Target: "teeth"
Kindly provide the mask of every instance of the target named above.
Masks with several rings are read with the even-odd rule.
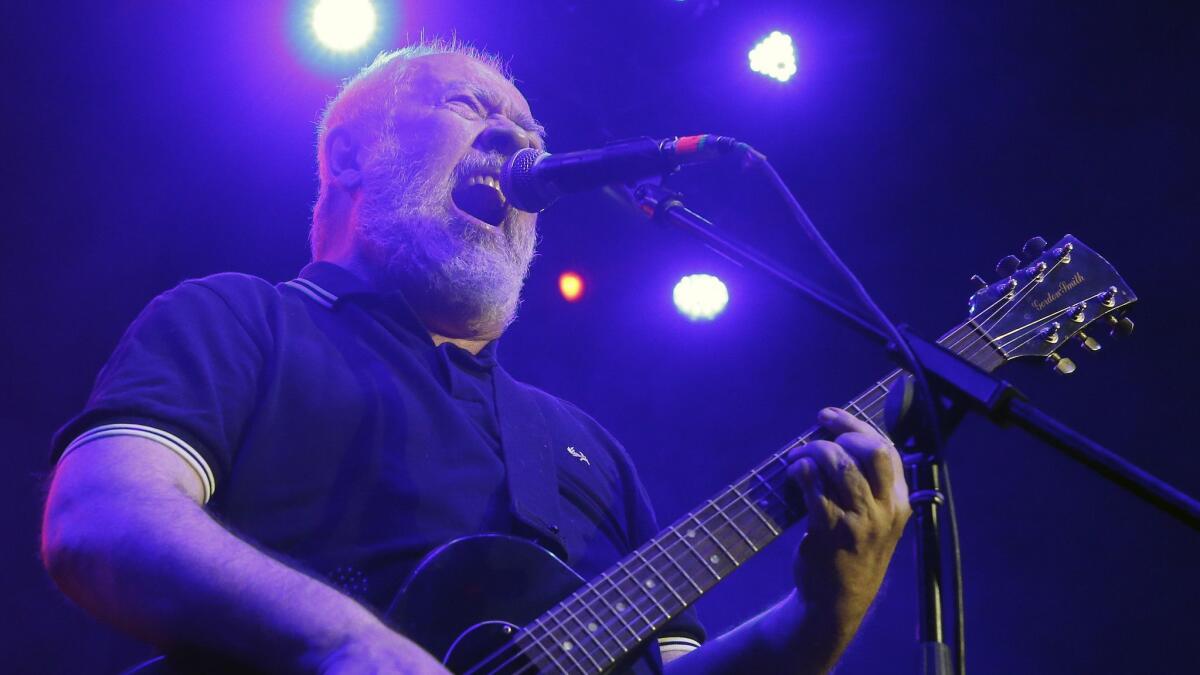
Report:
[[[473,185],[480,184],[488,186],[494,189],[500,194],[501,200],[506,202],[506,200],[500,186],[499,180],[495,177],[490,175],[473,175],[467,180],[467,185]]]

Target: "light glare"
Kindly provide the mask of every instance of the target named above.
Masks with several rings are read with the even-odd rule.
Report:
[[[565,300],[569,302],[574,302],[580,299],[584,290],[584,284],[583,280],[577,273],[568,271],[560,275],[559,282],[560,291]]]
[[[320,0],[314,7],[312,13],[312,27],[319,41],[333,51],[346,52],[362,47],[371,38],[376,26],[376,11],[369,0]]]
[[[792,38],[788,35],[779,31],[774,31],[756,45],[749,53],[750,69],[782,82],[788,81],[797,71],[797,63],[795,47]]]
[[[706,274],[694,274],[683,277],[675,286],[673,292],[674,303],[681,314],[693,321],[712,320],[724,310],[729,300],[728,290],[723,282],[717,277]]]

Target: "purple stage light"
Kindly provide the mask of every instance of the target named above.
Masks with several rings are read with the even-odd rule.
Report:
[[[679,312],[692,321],[711,320],[723,312],[730,300],[726,285],[718,278],[707,274],[694,274],[683,277],[674,287],[673,300]]]
[[[377,20],[376,11],[370,0],[320,0],[314,4],[311,14],[311,26],[318,40],[327,48],[336,52],[351,52],[366,45],[375,31]]]
[[[756,45],[749,53],[750,69],[782,82],[788,81],[797,71],[797,60],[795,46],[791,36],[779,31],[773,31]]]

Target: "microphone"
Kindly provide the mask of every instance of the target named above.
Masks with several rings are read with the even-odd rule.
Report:
[[[517,151],[502,168],[500,179],[501,189],[510,205],[520,210],[532,213],[540,212],[563,195],[670,173],[685,164],[710,161],[736,150],[750,148],[732,138],[712,135],[698,135],[664,139],[639,138],[615,142],[597,149],[551,154],[528,148]]]

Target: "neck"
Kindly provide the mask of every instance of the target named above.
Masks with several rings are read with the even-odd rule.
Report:
[[[444,343],[449,343],[469,352],[473,355],[477,355],[490,341],[485,339],[476,339],[454,338],[444,336],[430,331],[430,335],[432,340],[435,345],[440,345]]]
[[[434,345],[449,343],[467,351],[473,355],[477,355],[493,338],[481,336],[463,335],[451,337],[435,331],[428,327],[433,323],[418,311],[417,315],[429,334]],[[348,252],[344,255],[324,256],[324,260],[338,265],[349,271],[375,289],[381,289],[377,274],[373,273],[373,268],[358,254],[354,252]]]

